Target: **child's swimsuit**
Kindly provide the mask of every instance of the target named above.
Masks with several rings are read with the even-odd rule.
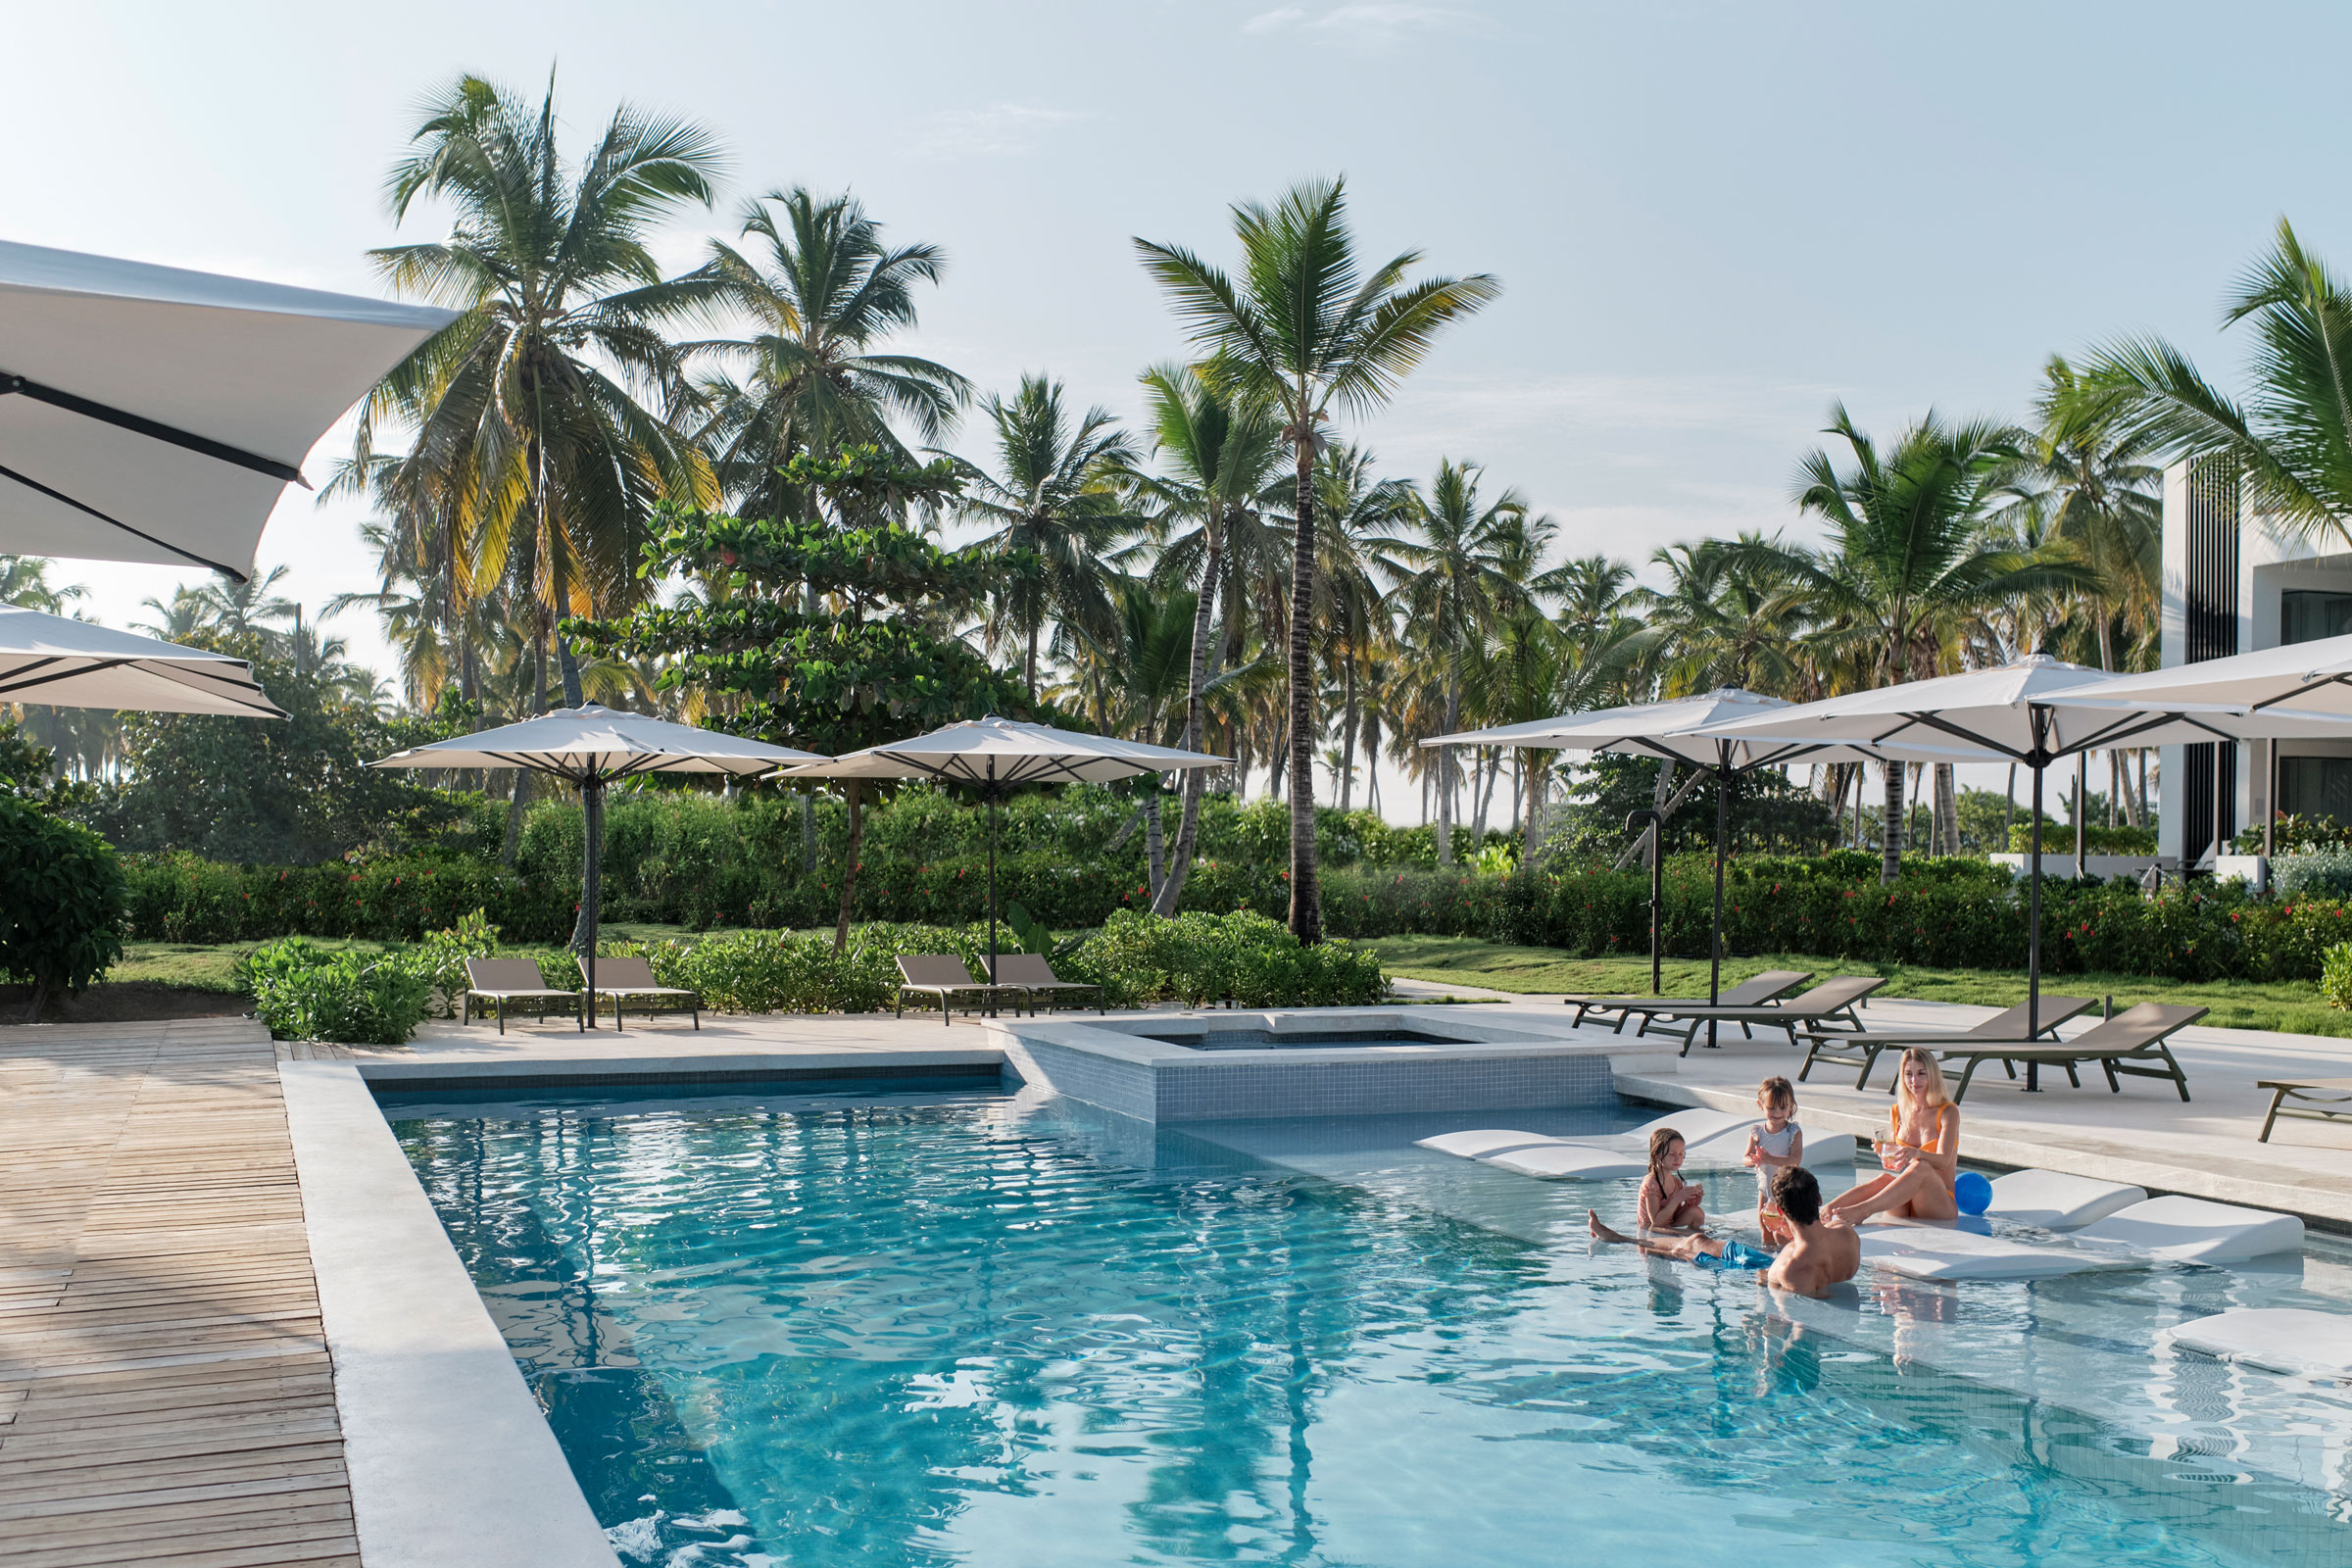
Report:
[[[1699,1252],[1692,1257],[1692,1261],[1701,1268],[1724,1271],[1767,1269],[1774,1260],[1774,1255],[1738,1241],[1726,1241],[1721,1256]]]
[[[1760,1122],[1754,1130],[1755,1143],[1761,1153],[1777,1158],[1788,1158],[1792,1152],[1800,1132],[1798,1124],[1791,1118],[1776,1135]]]

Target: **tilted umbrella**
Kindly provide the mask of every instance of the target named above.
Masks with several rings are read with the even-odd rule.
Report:
[[[998,917],[995,879],[997,804],[1005,791],[1021,785],[1085,781],[1101,782],[1145,773],[1229,766],[1228,759],[992,716],[953,723],[925,735],[849,753],[837,759],[786,767],[780,778],[924,778],[978,786],[988,807],[989,845],[987,874],[990,979],[996,977]]]
[[[2077,754],[2119,747],[2248,739],[2258,734],[2313,736],[2352,734],[2342,723],[2315,717],[2250,720],[2244,712],[2221,708],[2200,711],[2157,701],[2085,707],[2071,701],[2116,685],[2116,678],[2098,670],[2034,655],[2008,664],[1843,695],[1712,727],[1717,736],[1752,741],[1839,742],[1868,746],[1949,745],[2026,765],[2032,773],[2028,1039],[2038,1035],[2041,925],[2040,914],[2043,772],[2051,762]],[[2029,1088],[2038,1087],[2030,1063]]]
[[[1730,687],[1695,696],[1572,714],[1425,740],[1422,746],[1494,745],[1535,750],[1642,755],[1690,763],[1715,773],[1717,808],[1710,1004],[1720,994],[1725,865],[1728,853],[1728,803],[1732,781],[1756,769],[1800,761],[1811,763],[1883,762],[1897,755],[1886,749],[1770,739],[1743,740],[1705,733],[1713,726],[1791,709],[1785,700]],[[1660,991],[1659,885],[1663,834],[1653,869],[1652,917],[1653,993]],[[1938,748],[1908,747],[1900,750],[1901,760],[1957,760],[1957,755]]]
[[[713,773],[754,777],[783,762],[821,760],[817,754],[592,705],[555,710],[521,722],[403,751],[369,764],[376,767],[477,769],[522,768],[566,780],[581,790],[586,829],[582,897],[589,936],[582,956],[590,1001],[588,1024],[592,1028],[605,790],[611,783],[660,773]]]
[[[0,702],[47,706],[277,718],[288,716],[259,687],[246,661],[18,607],[0,606]]]
[[[205,566],[244,581],[252,570],[260,534],[285,484],[302,482],[299,464],[323,433],[390,368],[456,316],[450,312],[0,241],[0,553]]]

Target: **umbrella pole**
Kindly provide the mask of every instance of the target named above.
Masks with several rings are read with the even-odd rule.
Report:
[[[2029,935],[2029,1041],[2038,1040],[2038,992],[2041,935],[2041,889],[2042,818],[2044,772],[2042,760],[2046,760],[2040,743],[2040,735],[2036,735],[2034,755],[2038,760],[2032,764],[2032,814]],[[2028,1059],[2026,1092],[2038,1092],[2037,1061]],[[2036,710],[2034,729],[2042,728],[2041,714]]]
[[[584,997],[588,1028],[596,1028],[596,958],[601,900],[601,853],[605,786],[602,780],[588,779],[582,782],[585,843],[584,848],[583,909],[587,938],[581,958],[586,988]]]
[[[997,906],[995,885],[997,837],[997,792],[995,784],[995,760],[991,759],[988,765],[989,780],[986,790],[989,840],[987,877],[989,937],[988,978],[993,985],[998,979],[998,950]]]
[[[1734,775],[1729,764],[1730,742],[1719,742],[1719,763],[1717,771],[1717,822],[1709,1005],[1719,1004],[1725,872],[1725,865],[1728,842],[1728,803]],[[1709,1019],[1709,1049],[1718,1047],[1718,1021]]]

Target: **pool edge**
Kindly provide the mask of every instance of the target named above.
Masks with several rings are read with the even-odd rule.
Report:
[[[282,1060],[279,1073],[343,1439],[356,1531],[368,1568],[619,1568],[619,1562],[498,1330],[355,1063]]]

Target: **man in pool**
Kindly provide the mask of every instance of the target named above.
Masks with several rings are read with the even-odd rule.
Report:
[[[1764,1278],[1773,1288],[1813,1297],[1826,1296],[1829,1287],[1851,1279],[1859,1268],[1859,1235],[1838,1220],[1823,1221],[1821,1189],[1811,1172],[1799,1166],[1781,1170],[1771,1182],[1772,1201],[1788,1223],[1789,1240],[1775,1252],[1701,1234],[1663,1240],[1647,1236],[1628,1237],[1602,1224],[1594,1211],[1588,1210],[1590,1235],[1597,1242],[1634,1245],[1649,1255],[1690,1261],[1703,1268],[1768,1270]]]

